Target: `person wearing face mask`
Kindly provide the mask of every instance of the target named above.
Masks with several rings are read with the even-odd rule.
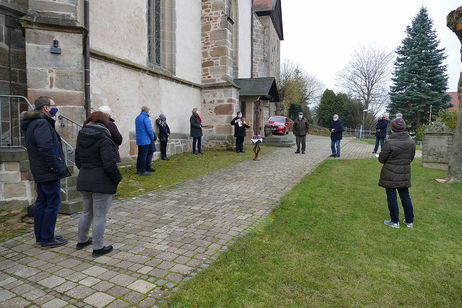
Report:
[[[298,154],[300,153],[300,144],[301,142],[301,146],[302,154],[305,154],[306,144],[306,136],[308,132],[309,128],[309,125],[307,121],[304,117],[302,112],[299,112],[297,118],[294,122],[293,127],[293,132],[296,137],[296,139],[297,149],[295,153]]]
[[[229,123],[234,126],[234,135],[236,138],[236,153],[244,153],[243,147],[244,139],[246,135],[246,128],[249,127],[244,121],[242,117],[242,114],[239,110],[236,117],[232,119],[233,120]]]
[[[61,246],[66,244],[68,241],[60,236],[55,236],[55,229],[58,212],[61,204],[61,192],[60,179],[71,175],[67,168],[62,147],[61,139],[55,128],[55,120],[51,118],[55,116],[58,110],[53,100],[48,97],[39,97],[35,102],[35,111],[25,111],[21,113],[21,127],[25,134],[25,142],[29,158],[30,167],[36,186],[37,196],[34,209],[34,230],[36,242],[45,248]]]
[[[406,122],[401,118],[396,118],[391,123],[391,134],[385,143],[378,157],[379,162],[383,164],[380,175],[379,186],[386,188],[387,200],[391,220],[384,220],[385,224],[393,228],[399,228],[399,211],[396,190],[398,191],[405,214],[405,218],[403,222],[407,227],[412,228],[414,220],[413,207],[408,188],[411,187],[411,163],[415,156],[416,147],[415,143],[406,131]]]
[[[343,123],[342,122],[339,118],[338,114],[334,114],[333,119],[333,120],[330,125],[329,129],[331,133],[331,145],[332,155],[329,156],[331,157],[340,157],[340,142],[342,138],[343,127]]]

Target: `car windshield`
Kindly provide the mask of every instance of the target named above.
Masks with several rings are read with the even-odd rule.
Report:
[[[283,117],[273,117],[275,116],[271,117],[270,116],[269,121],[275,122],[279,122],[284,123],[285,121]]]

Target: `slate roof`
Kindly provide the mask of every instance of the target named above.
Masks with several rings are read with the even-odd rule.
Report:
[[[282,19],[281,0],[253,0],[253,8],[255,12],[258,16],[270,16],[271,19],[280,40],[283,40],[283,26]]]
[[[239,95],[244,97],[247,96],[259,96],[269,100],[272,102],[279,102],[279,95],[277,87],[275,77],[266,77],[264,78],[248,78],[234,79],[234,81],[240,88]]]

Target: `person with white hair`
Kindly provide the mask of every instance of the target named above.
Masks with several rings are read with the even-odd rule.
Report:
[[[170,129],[166,121],[167,120],[165,115],[164,114],[160,114],[158,119],[155,122],[158,128],[161,148],[161,159],[164,160],[170,160],[167,156],[167,146],[168,138],[170,135]]]
[[[116,160],[116,162],[121,162],[119,151],[119,147],[121,144],[123,140],[123,138],[118,129],[115,123],[115,121],[111,116],[111,109],[108,105],[104,105],[100,107],[99,106],[98,110],[108,115],[109,119],[107,127],[115,144],[114,147],[114,152]]]

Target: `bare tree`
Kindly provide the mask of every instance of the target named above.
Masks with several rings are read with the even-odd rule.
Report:
[[[366,47],[362,46],[354,51],[352,59],[346,67],[339,73],[338,78],[339,84],[348,94],[362,102],[364,109],[369,109],[376,117],[379,112],[383,111],[389,102],[389,97],[388,92],[392,66],[392,62],[394,55],[392,51],[385,51],[372,46]]]
[[[311,104],[316,104],[319,100],[322,94],[324,87],[323,83],[316,77],[307,73],[298,65],[291,61],[286,59],[282,64],[280,80],[280,89],[281,99],[284,104],[294,103],[306,107]]]
[[[449,182],[462,181],[462,105],[460,105],[458,119],[453,142],[452,149],[452,154],[450,152],[447,179],[448,177]],[[456,34],[462,44],[462,6],[457,9],[458,10],[451,11],[447,18],[447,26]],[[458,97],[460,102],[462,102],[462,72],[461,72],[459,81],[458,86]],[[462,60],[462,48],[461,50],[461,62]]]

